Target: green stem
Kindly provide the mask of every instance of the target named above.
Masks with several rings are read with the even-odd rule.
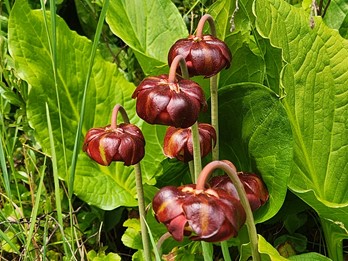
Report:
[[[68,185],[69,197],[71,200],[73,193],[73,187],[74,183],[75,173],[77,162],[77,157],[80,150],[81,135],[82,131],[82,127],[84,119],[86,103],[87,92],[94,62],[94,60],[99,42],[100,37],[106,14],[109,4],[110,0],[105,0],[101,11],[97,26],[95,37],[93,43],[89,61],[89,63],[84,89],[81,108],[80,113],[80,119],[78,125],[77,131],[76,132],[74,146],[71,166],[69,176],[69,181]]]
[[[198,124],[196,121],[191,127],[192,140],[193,146],[193,153],[194,171],[194,182],[196,183],[202,169],[201,157],[200,146],[199,133],[198,128]]]
[[[187,67],[186,62],[183,56],[179,55],[177,55],[173,60],[170,67],[168,79],[169,83],[175,83],[177,67],[180,65],[181,73],[182,73],[182,77],[186,79],[189,79],[189,75]]]
[[[218,159],[219,155],[218,123],[217,110],[217,76],[213,76],[210,81],[211,87],[210,86],[211,94],[211,98],[212,106],[211,104],[212,116],[212,125],[215,129],[217,134],[217,138],[215,147],[213,147],[212,154],[213,158]],[[197,122],[191,127],[192,133],[193,145],[194,155],[195,177],[195,181],[197,181],[201,171],[202,167],[201,162],[201,158],[199,137],[198,126]],[[213,17],[208,14],[206,14],[201,17],[197,27],[196,37],[199,39],[203,39],[203,29],[206,22],[208,21],[210,27],[211,35],[216,36],[216,29]],[[203,252],[204,260],[207,261],[212,259],[212,245],[206,242],[201,241],[202,247]]]
[[[232,261],[231,258],[228,245],[227,242],[228,241],[224,241],[222,242],[221,243],[221,248],[223,256],[223,260],[226,261]]]
[[[210,96],[211,102],[211,123],[214,128],[216,132],[216,143],[214,147],[212,149],[212,160],[219,160],[219,130],[218,109],[218,77],[219,76],[215,75],[210,78],[210,92],[211,98]]]
[[[138,163],[134,165],[135,173],[136,185],[138,200],[138,205],[140,218],[141,230],[142,242],[144,251],[145,259],[147,261],[151,261],[151,254],[149,240],[148,233],[145,221],[146,216],[145,207],[144,193],[143,189],[142,178],[140,163]]]
[[[206,165],[202,171],[198,179],[196,187],[197,190],[204,189],[206,181],[211,173],[217,168],[221,169],[229,176],[235,187],[237,191],[242,205],[246,213],[246,225],[247,225],[253,261],[261,261],[260,255],[258,251],[258,239],[252,211],[243,186],[242,182],[241,182],[235,169],[223,161],[213,161]]]
[[[118,112],[120,112],[122,116],[124,122],[126,123],[130,123],[129,118],[125,110],[121,105],[117,104],[118,105],[115,105],[112,112],[111,121],[111,129],[116,129],[117,127],[117,118]]]
[[[219,160],[219,132],[218,109],[218,74],[210,77],[210,89],[211,111],[211,124],[214,128],[216,132],[216,142],[212,149],[212,161]],[[210,30],[212,36],[216,37],[216,29],[213,17],[207,13],[201,18],[197,27],[197,37],[202,39],[203,35],[203,30],[205,22],[207,21],[209,22]],[[225,242],[221,242],[221,246],[224,260],[228,261],[231,260],[230,254],[229,254],[227,242],[223,241]]]
[[[202,39],[203,35],[203,29],[206,21],[210,22],[209,23],[211,34],[211,35],[216,36],[216,29],[213,17],[211,15],[207,14],[203,15],[205,16],[202,16],[197,26],[197,30],[196,34],[197,38],[198,38]]]
[[[144,192],[143,188],[141,168],[140,163],[134,164],[135,175],[136,187],[138,200],[138,206],[140,218],[141,231],[142,241],[144,251],[145,259],[147,261],[151,261],[151,253],[149,240],[147,227],[145,222],[146,216],[145,205]],[[111,128],[117,128],[117,117],[119,111],[124,122],[130,124],[129,118],[125,109],[120,105],[118,104],[114,106],[111,118]]]
[[[338,225],[333,223],[332,221],[321,218],[320,220],[322,228],[324,235],[326,246],[328,252],[328,256],[333,260],[337,261],[341,261],[345,260],[343,254],[343,241],[344,237],[341,237],[341,232],[345,233],[345,231],[340,231]]]

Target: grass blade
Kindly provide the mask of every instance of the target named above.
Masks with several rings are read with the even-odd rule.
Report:
[[[29,249],[31,241],[35,227],[36,222],[35,222],[39,208],[42,190],[44,177],[45,175],[46,157],[45,157],[41,174],[39,184],[36,195],[35,203],[33,207],[30,219],[30,224],[29,231],[27,235],[27,241],[26,248],[28,252],[29,250]]]
[[[80,120],[78,124],[77,132],[76,133],[74,146],[72,160],[69,177],[68,192],[69,190],[69,198],[71,199],[73,192],[73,187],[74,183],[76,166],[77,162],[77,157],[80,150],[80,143],[82,131],[82,127],[84,119],[87,91],[92,71],[94,60],[103,26],[110,0],[105,0],[102,8],[98,22],[94,39],[91,52],[88,70],[85,84],[84,89],[81,108],[80,115]]]
[[[54,180],[55,198],[57,214],[58,223],[62,234],[64,250],[67,257],[71,257],[72,253],[68,249],[68,243],[64,235],[63,217],[62,213],[61,200],[60,192],[59,179],[58,172],[57,159],[55,150],[55,146],[53,136],[53,134],[48,105],[46,102],[46,111],[49,136],[50,143],[51,149],[52,160],[53,176]]]
[[[155,257],[156,261],[161,261],[161,259],[159,253],[157,249],[156,244],[155,242],[149,226],[147,222],[146,221],[145,217],[142,217],[147,228],[149,236],[152,246],[152,247],[154,250]]]
[[[10,188],[9,175],[9,174],[7,170],[6,164],[5,153],[3,145],[4,140],[3,139],[4,136],[2,132],[1,134],[0,147],[0,159],[1,169],[2,171],[4,184],[6,193],[11,201],[12,196]]]
[[[6,234],[0,229],[0,238],[4,239],[14,252],[18,255],[20,255],[20,251],[19,250],[16,246],[17,245],[14,245],[10,238],[8,238]]]

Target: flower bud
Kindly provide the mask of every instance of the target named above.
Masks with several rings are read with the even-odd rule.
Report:
[[[246,218],[245,212],[239,200],[229,194],[225,191],[219,188],[215,189],[197,190],[195,184],[182,186],[177,188],[172,186],[162,188],[155,196],[152,203],[157,221],[165,224],[168,230],[176,241],[182,241],[185,235],[191,235],[191,240],[201,240],[209,242],[219,242],[237,235],[239,230],[244,223]]]
[[[211,35],[204,35],[200,38],[194,35],[190,35],[185,39],[181,39],[175,42],[174,44],[170,49],[168,55],[168,63],[171,64],[174,58],[178,55],[183,56],[186,61],[187,66],[190,76],[202,75],[206,77],[210,77],[220,72],[224,68],[229,68],[232,57],[230,50],[224,42]]]
[[[269,195],[266,187],[260,177],[253,173],[242,172],[238,172],[238,176],[244,187],[252,211],[256,210],[260,207],[265,204],[268,199]],[[212,189],[218,188],[222,189],[226,191],[231,195],[237,198],[239,198],[237,191],[235,187],[230,178],[226,175],[217,176],[212,178],[209,182]]]
[[[181,161],[186,162],[193,160],[193,150],[192,133],[191,128],[184,128],[186,129],[179,128],[169,127],[166,132],[164,140],[164,153],[167,157],[171,158],[175,158]],[[216,140],[216,133],[214,128],[209,124],[203,123],[199,123],[198,127],[200,146],[201,157],[203,158],[211,152],[213,145],[215,146]]]
[[[161,75],[156,77],[149,77],[144,79],[135,90],[132,97],[137,99],[136,106],[136,110],[139,117],[151,124],[159,124],[183,128],[191,127],[197,120],[200,112],[206,109],[207,105],[203,91],[197,83],[193,81],[179,77],[173,82],[168,81],[168,75]]]
[[[122,123],[115,128],[111,128],[110,125],[102,128],[93,128],[88,131],[84,140],[83,150],[88,154],[88,156],[98,163],[106,166],[110,165],[112,161],[121,161],[127,166],[136,164],[144,157],[145,151],[144,147],[145,145],[145,139],[140,129],[135,125],[126,123]]]

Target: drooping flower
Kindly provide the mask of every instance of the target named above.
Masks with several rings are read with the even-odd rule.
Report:
[[[164,74],[159,76],[146,78],[141,82],[133,93],[132,98],[136,98],[136,110],[139,117],[151,124],[159,124],[183,128],[191,127],[197,120],[200,112],[205,110],[207,106],[203,90],[201,88],[197,83],[191,80],[178,77],[172,81],[168,80],[168,75]]]
[[[145,145],[145,139],[140,129],[136,125],[125,123],[123,123],[114,128],[109,125],[105,127],[93,128],[88,131],[84,140],[83,150],[88,154],[88,156],[98,163],[105,166],[110,165],[112,161],[121,161],[127,166],[136,164],[144,157],[145,151],[144,147]]]
[[[211,35],[202,35],[202,37],[194,35],[190,35],[186,38],[177,40],[174,44],[170,49],[168,55],[168,63],[171,64],[174,58],[178,55],[183,56],[186,61],[187,66],[189,74],[192,78],[192,76],[202,75],[206,77],[210,77],[220,72],[224,68],[229,68],[231,62],[232,56],[230,51],[226,44],[222,41],[215,37]]]
[[[175,240],[182,241],[184,236],[189,236],[193,240],[201,240],[209,242],[219,242],[237,235],[239,230],[244,223],[246,218],[245,212],[239,200],[232,196],[224,190],[218,188],[214,189],[196,190],[196,185],[192,184],[179,187],[168,186],[161,189],[155,196],[152,203],[157,221],[164,224]]]
[[[259,176],[253,173],[243,172],[238,172],[238,176],[243,185],[252,211],[254,211],[266,203],[269,197],[269,194],[265,185]],[[220,176],[216,176],[211,179],[209,183],[212,189],[220,188],[224,190],[234,197],[239,198],[238,194],[235,187],[230,178],[226,175],[222,175]]]
[[[193,160],[193,150],[192,133],[191,128],[181,128],[169,127],[166,132],[163,145],[164,153],[167,157],[171,158],[175,158],[181,161],[186,162]],[[202,158],[209,154],[216,142],[216,132],[214,128],[209,124],[203,123],[198,123],[198,129],[200,145],[200,150]]]

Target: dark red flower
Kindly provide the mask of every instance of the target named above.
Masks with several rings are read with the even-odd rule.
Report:
[[[181,161],[186,162],[193,160],[193,150],[192,135],[191,128],[181,128],[169,127],[166,132],[163,146],[165,155],[170,158],[175,158]],[[216,139],[216,133],[214,128],[209,124],[203,123],[199,123],[198,128],[200,144],[201,157],[203,158],[210,153],[214,144],[215,147]]]
[[[168,63],[171,64],[174,58],[178,55],[182,55],[186,61],[189,73],[191,77],[193,76],[202,75],[206,77],[210,77],[218,73],[224,68],[229,68],[232,57],[230,50],[224,42],[211,35],[204,35],[200,38],[194,35],[189,35],[188,38],[178,40],[174,44],[170,49],[168,55]]]
[[[224,190],[218,188],[214,189],[196,190],[196,186],[193,184],[179,187],[168,186],[161,189],[154,197],[152,204],[156,219],[165,225],[175,240],[181,241],[185,235],[187,236],[191,235],[191,240],[201,240],[209,242],[217,242],[225,240],[238,234],[238,231],[245,222],[246,216],[245,212],[239,200],[232,196]]]
[[[136,164],[144,157],[145,151],[144,147],[145,145],[145,139],[140,129],[135,125],[126,123],[122,123],[115,128],[111,128],[110,125],[102,128],[93,128],[88,131],[84,140],[83,151],[87,152],[88,156],[101,165],[109,165],[113,161],[122,161],[127,166]]]
[[[269,197],[267,189],[260,177],[253,173],[242,172],[238,172],[238,176],[242,183],[244,187],[252,211],[254,211],[266,203]],[[212,178],[209,182],[212,189],[220,188],[226,191],[231,195],[237,198],[239,198],[238,194],[235,187],[230,178],[226,175],[217,176]]]
[[[149,77],[144,79],[135,90],[131,98],[137,98],[136,106],[136,110],[139,117],[151,124],[159,124],[183,128],[191,127],[197,120],[200,112],[206,109],[207,105],[203,91],[197,83],[193,81],[179,77],[173,82],[169,82],[168,75],[161,75],[156,77]]]

